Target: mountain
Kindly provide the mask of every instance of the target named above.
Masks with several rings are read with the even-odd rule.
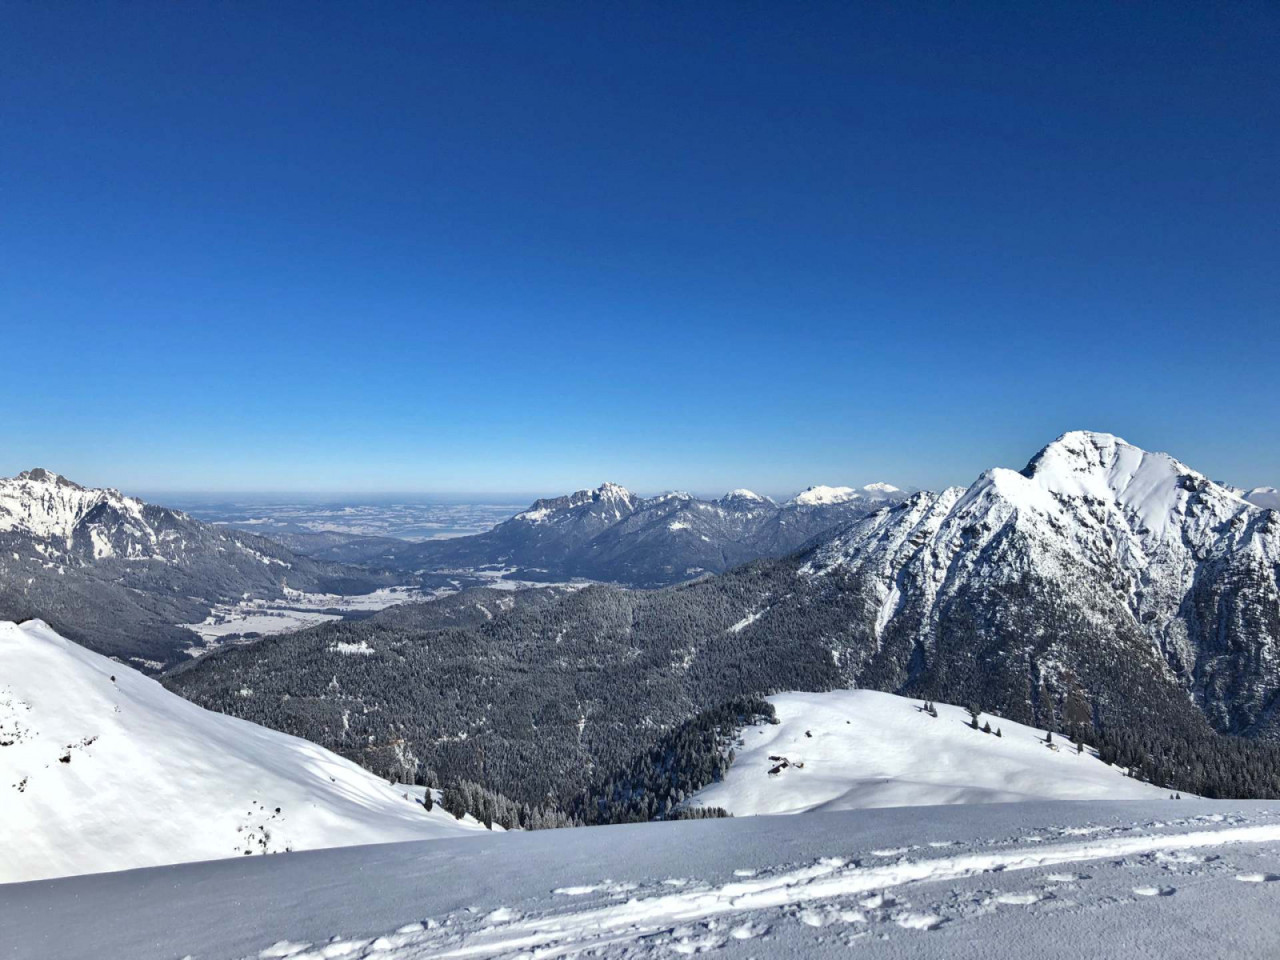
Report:
[[[65,635],[99,652],[125,658],[155,670],[182,657],[181,651],[197,638],[180,624],[201,622],[216,604],[252,598],[283,598],[285,588],[307,592],[364,593],[385,582],[385,578],[300,556],[269,539],[199,522],[180,512],[146,503],[112,489],[88,489],[47,470],[35,469],[0,481],[0,618],[19,620],[42,618]]]
[[[846,530],[815,549],[798,571],[805,583],[838,582],[841,594],[858,597],[864,665],[884,685],[920,686],[963,668],[969,675],[965,697],[990,697],[993,683],[1014,684],[1003,695],[1024,700],[1039,717],[1038,689],[1046,684],[1066,699],[1084,675],[1117,656],[1152,658],[1151,678],[1173,682],[1195,701],[1215,727],[1226,732],[1271,736],[1276,733],[1272,713],[1280,679],[1280,580],[1280,517],[1248,502],[1166,454],[1148,453],[1112,435],[1080,431],[1066,434],[1042,450],[1023,471],[991,469],[968,488],[920,495]]]
[[[1092,749],[1081,750],[1060,737],[1057,743],[1046,742],[1047,732],[989,714],[979,718],[993,733],[971,728],[967,709],[935,702],[936,717],[919,702],[868,690],[841,690],[822,693],[785,693],[768,698],[775,709],[773,720],[740,730],[735,745],[735,758],[723,779],[694,793],[687,806],[720,808],[735,816],[962,803],[1000,803],[1039,800],[1162,799],[1168,792],[1125,776],[1123,770],[1101,763]]]
[[[0,662],[4,667],[0,690],[0,825],[0,883],[181,862],[333,846],[468,835],[483,829],[457,820],[438,809],[429,812],[383,780],[314,744],[202,709],[170,693],[154,680],[67,640],[37,620],[22,624],[0,623]]]
[[[385,773],[388,745],[405,738],[421,768],[442,782],[466,777],[532,803],[551,795],[567,805],[584,791],[609,790],[611,777],[699,714],[735,698],[787,690],[824,691],[854,686],[951,703],[971,703],[1017,723],[1062,732],[1085,729],[1103,756],[1184,791],[1222,796],[1280,796],[1280,747],[1256,741],[1273,739],[1280,627],[1277,568],[1280,521],[1165,454],[1148,453],[1107,434],[1076,432],[1047,445],[1022,471],[991,469],[969,486],[894,501],[819,538],[800,552],[665,589],[633,592],[600,585],[569,592],[529,591],[506,599],[486,591],[388,611],[364,622],[333,624],[212,655],[169,679],[175,689],[205,705],[311,738]],[[702,513],[696,501],[669,495],[666,524]],[[355,664],[328,652],[335,643],[367,643],[372,653]],[[462,611],[480,604],[487,616],[453,626],[434,610]],[[360,720],[357,735],[347,735],[340,721],[345,709]],[[636,805],[611,795],[604,807]],[[661,762],[679,766],[680,748]]]
[[[400,572],[447,571],[484,567],[518,572],[521,579],[554,581],[578,578],[611,582],[634,587],[659,587],[726,570],[758,558],[781,556],[794,551],[814,537],[906,496],[889,484],[873,484],[858,490],[845,487],[812,487],[784,504],[742,488],[715,500],[701,500],[679,491],[645,499],[616,484],[606,482],[600,488],[535,502],[526,510],[482,534],[424,543],[400,543],[381,538],[357,539],[307,550],[313,557]],[[300,540],[289,543],[308,549]]]

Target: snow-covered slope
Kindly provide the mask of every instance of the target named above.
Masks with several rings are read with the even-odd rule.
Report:
[[[737,816],[919,805],[1044,800],[1155,799],[1168,796],[1169,792],[1135,780],[1060,738],[1051,746],[1045,742],[1045,732],[990,715],[979,718],[1001,736],[971,729],[969,713],[960,707],[937,703],[937,718],[923,711],[921,702],[865,689],[819,693],[787,693],[771,697],[779,723],[752,726],[743,731],[726,779],[699,791],[690,802],[695,806],[720,807]]]
[[[438,808],[429,813],[379,778],[314,744],[198,707],[133,670],[64,639],[39,620],[0,625],[0,883],[152,865],[312,848],[463,835],[483,828],[461,823]]]
[[[662,960],[694,955],[727,960],[855,957],[859,960],[1209,960],[1275,960],[1276,897],[1280,895],[1280,811],[1275,803],[1164,801],[1077,803],[1056,802],[867,810],[812,817],[755,817],[655,823],[317,851],[289,856],[194,864],[0,887],[0,956],[10,960],[234,960],[425,960],[435,958],[581,957]]]

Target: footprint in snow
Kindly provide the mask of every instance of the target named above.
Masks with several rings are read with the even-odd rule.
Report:
[[[747,922],[733,928],[730,932],[730,936],[734,939],[739,940],[746,940],[758,938],[767,934],[770,928],[766,924],[751,922]]]
[[[1089,875],[1074,873],[1053,873],[1046,875],[1045,880],[1052,883],[1069,883],[1091,879]]]
[[[937,915],[931,914],[903,913],[893,919],[902,928],[926,931],[934,930],[943,925],[946,921]]]
[[[409,934],[418,933],[430,929],[434,929],[438,927],[439,923],[431,918],[424,921],[409,923],[402,926],[396,929],[395,933],[400,934]]]
[[[1150,897],[1165,897],[1174,895],[1176,892],[1176,888],[1169,886],[1141,886],[1133,888],[1133,893],[1139,896]]]
[[[995,899],[997,903],[1008,905],[1028,905],[1036,903],[1046,898],[1045,895],[1035,892],[1023,892],[1021,893],[1004,893],[997,895]]]
[[[281,940],[260,951],[258,955],[263,960],[276,960],[276,958],[286,958],[295,956],[310,948],[311,942],[297,942]]]

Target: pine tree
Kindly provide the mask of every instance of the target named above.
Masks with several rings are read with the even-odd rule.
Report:
[[[984,723],[983,728],[983,732],[987,734],[991,734],[992,730],[988,721]]]

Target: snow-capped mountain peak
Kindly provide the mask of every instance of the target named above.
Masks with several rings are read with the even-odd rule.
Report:
[[[845,486],[839,486],[813,485],[791,499],[790,504],[802,506],[811,506],[841,503],[861,498],[862,494],[853,488]]]
[[[606,481],[595,492],[594,499],[599,500],[624,503],[629,506],[634,503],[635,497],[628,489],[618,484]]]
[[[878,638],[907,628],[921,645],[929,643],[945,607],[954,597],[994,596],[1001,590],[1031,590],[1034,597],[1055,594],[1087,609],[1085,619],[1107,624],[1116,637],[1140,629],[1170,666],[1205,702],[1206,711],[1220,728],[1237,730],[1266,719],[1262,708],[1280,678],[1271,627],[1276,621],[1276,570],[1280,568],[1280,525],[1275,514],[1255,506],[1167,454],[1148,452],[1110,434],[1073,430],[1044,447],[1021,472],[998,467],[984,472],[970,487],[908,498],[895,508],[870,515],[817,547],[800,572],[818,577],[839,571],[880,601],[872,632]],[[1214,648],[1219,628],[1249,640],[1251,665],[1244,669]],[[1246,698],[1227,692],[1248,689]]]
[[[1114,505],[1136,529],[1159,537],[1171,532],[1180,538],[1182,521],[1190,514],[1210,515],[1219,521],[1249,507],[1244,500],[1166,453],[1148,452],[1111,434],[1086,431],[1075,431],[1064,434],[1037,454],[1021,474],[1054,497]]]
[[[861,488],[863,492],[870,494],[896,494],[903,493],[901,489],[891,484],[883,482],[874,482],[865,485]]]
[[[12,478],[0,478],[0,532],[14,532],[42,540],[61,540],[65,546],[70,547],[77,528],[96,509],[105,504],[122,517],[130,517],[141,524],[143,511],[143,503],[135,498],[123,496],[117,490],[85,488],[56,473],[35,467]]]
[[[774,506],[774,502],[769,498],[758,494],[748,489],[740,488],[731,491],[724,495],[718,502],[723,506],[740,509],[757,509]]]

